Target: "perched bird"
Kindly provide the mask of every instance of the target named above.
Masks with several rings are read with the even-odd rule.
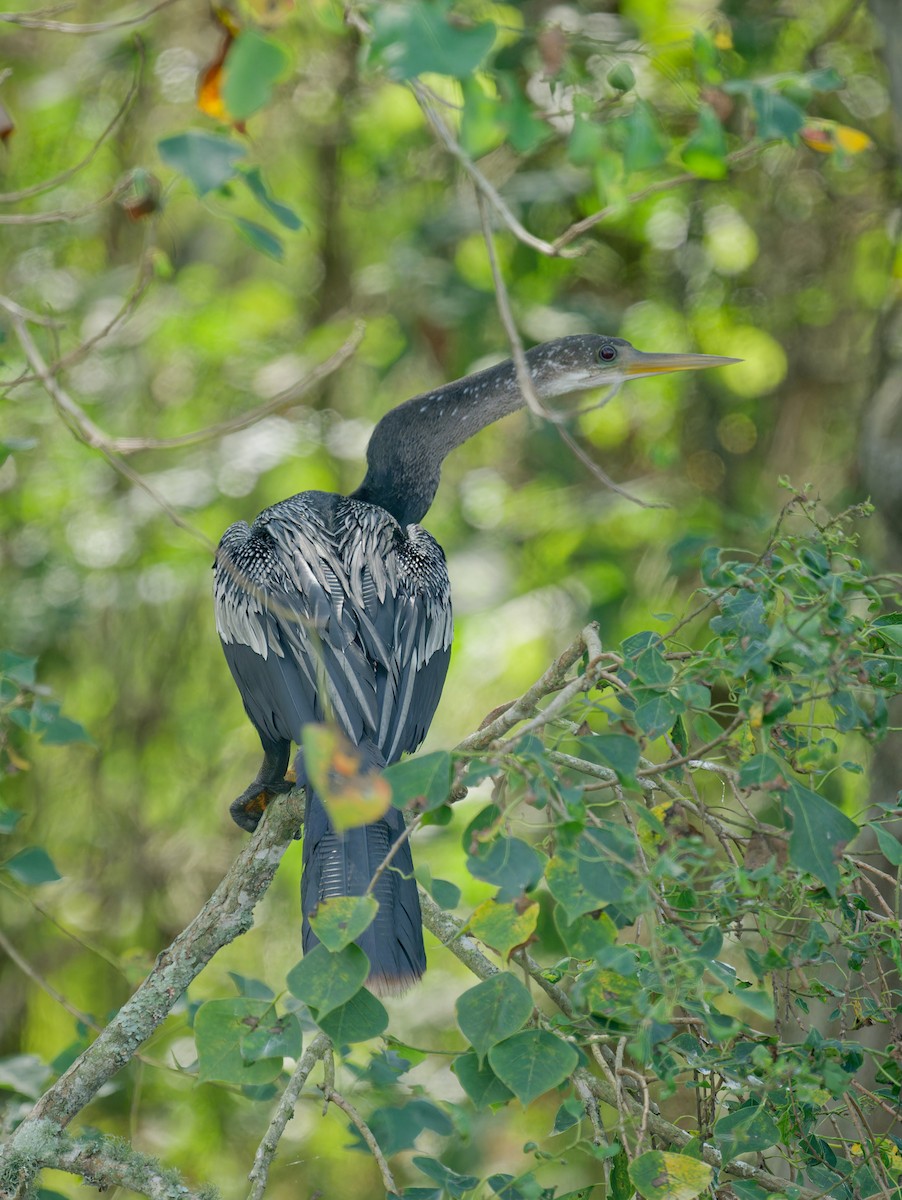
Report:
[[[450,590],[444,555],[434,538],[419,525],[435,497],[444,457],[481,429],[525,405],[513,362],[509,360],[414,398],[389,411],[376,426],[367,449],[367,471],[361,486],[349,496],[303,491],[263,511],[251,526],[239,521],[225,532],[216,556],[214,592],[217,630],[247,713],[261,739],[264,755],[257,777],[231,805],[232,818],[244,829],[253,831],[268,800],[291,786],[284,781],[292,743],[299,744],[304,724],[332,719],[359,749],[365,762],[380,768],[417,749],[430,727],[448,668],[452,637]],[[403,814],[393,809],[373,824],[337,835],[318,796],[308,786],[303,846],[302,908],[304,952],[317,943],[308,918],[327,897],[364,894],[379,864],[404,828]],[[599,335],[574,335],[538,345],[526,353],[527,365],[539,400],[603,386],[618,387],[633,377],[730,364],[736,359],[696,354],[641,353],[623,339]],[[425,960],[420,911],[409,845],[405,843],[373,887],[380,908],[374,922],[358,941],[371,962],[370,984],[380,991],[400,991],[424,974]],[[295,758],[297,784],[307,784],[302,751]]]

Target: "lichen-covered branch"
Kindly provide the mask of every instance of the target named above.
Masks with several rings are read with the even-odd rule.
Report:
[[[303,820],[303,798],[297,792],[274,800],[254,836],[247,842],[215,891],[191,923],[158,958],[153,970],[100,1035],[38,1101],[31,1113],[11,1136],[3,1153],[4,1160],[19,1153],[37,1129],[61,1129],[89,1104],[100,1088],[131,1060],[140,1045],[162,1024],[183,992],[217,952],[253,925],[253,908],[268,888],[285,851]],[[34,1172],[47,1163],[34,1162]]]
[[[163,1167],[158,1159],[135,1150],[123,1139],[104,1138],[82,1141],[68,1138],[51,1120],[41,1120],[29,1125],[12,1149],[0,1156],[0,1196],[18,1200],[28,1194],[36,1170],[46,1168],[59,1170],[82,1178],[84,1185],[102,1192],[112,1187],[121,1187],[154,1200],[215,1200],[218,1193],[211,1186],[195,1190],[189,1187],[178,1171]]]

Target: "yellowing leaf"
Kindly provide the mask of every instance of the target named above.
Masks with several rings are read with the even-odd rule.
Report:
[[[832,154],[838,151],[850,155],[856,155],[872,147],[873,143],[869,136],[860,130],[831,121],[820,119],[811,119],[799,132],[800,139],[809,147],[819,153]]]
[[[391,808],[392,788],[378,770],[364,768],[359,751],[337,728],[324,725],[306,725],[302,731],[304,762],[309,780],[325,806],[334,828],[341,831],[370,824],[380,819]]]
[[[468,927],[472,934],[500,953],[504,960],[508,959],[513,950],[529,941],[536,927],[540,906],[534,901],[528,901],[524,907],[517,903],[501,903],[490,899],[478,907],[471,916]]]
[[[629,1165],[629,1177],[640,1196],[645,1200],[693,1200],[709,1187],[713,1174],[713,1167],[689,1156],[660,1151],[650,1151],[639,1156]]]

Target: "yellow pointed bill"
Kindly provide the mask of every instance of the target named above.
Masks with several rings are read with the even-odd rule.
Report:
[[[632,350],[629,361],[625,364],[624,372],[627,377],[632,378],[682,371],[724,366],[741,362],[739,358],[691,353],[650,353]]]

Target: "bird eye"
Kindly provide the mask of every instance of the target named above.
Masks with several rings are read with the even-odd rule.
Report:
[[[605,362],[610,362],[617,358],[617,351],[614,346],[607,344],[600,349],[598,357]]]

